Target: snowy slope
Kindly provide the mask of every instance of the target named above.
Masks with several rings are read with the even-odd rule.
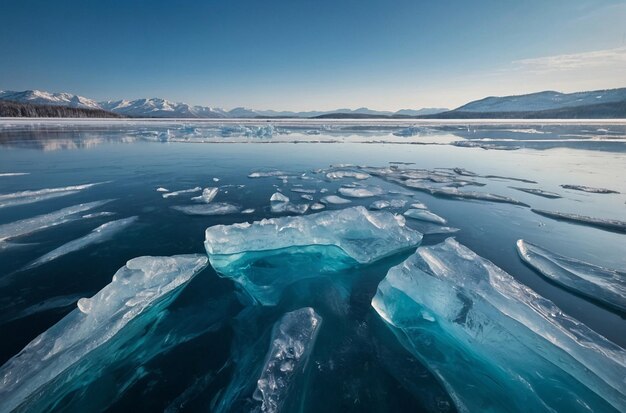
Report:
[[[626,88],[603,90],[584,92],[579,92],[566,94],[554,91],[547,91],[525,95],[498,97],[489,97],[466,104],[456,109],[456,111],[471,112],[519,112],[548,110],[605,103],[611,103],[615,102],[626,101]]]
[[[188,118],[222,118],[227,116],[223,110],[200,106],[191,106],[185,103],[178,103],[158,98],[153,98],[149,99],[106,101],[100,102],[100,106],[104,109],[116,113],[128,116],[137,117],[165,117]]]
[[[96,101],[80,96],[67,93],[53,93],[36,90],[27,90],[22,92],[12,91],[0,91],[0,100],[8,100],[23,103],[39,104],[61,106],[67,106],[75,108],[81,108],[102,109]]]

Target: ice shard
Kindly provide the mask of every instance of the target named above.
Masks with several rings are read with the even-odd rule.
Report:
[[[615,219],[608,219],[591,217],[572,213],[557,212],[535,209],[531,209],[531,211],[537,214],[558,220],[562,220],[598,228],[615,232],[626,233],[626,221],[622,221]]]
[[[0,194],[0,208],[5,207],[21,205],[33,203],[45,200],[74,194],[97,185],[104,183],[103,181],[98,183],[95,183],[62,187],[41,189],[39,190],[30,190],[6,194]]]
[[[191,205],[173,206],[172,209],[182,212],[188,215],[201,215],[208,216],[221,215],[236,214],[240,212],[241,208],[236,205],[224,202],[217,202],[213,203],[197,205]]]
[[[403,215],[409,218],[437,224],[443,225],[447,224],[447,220],[429,211],[422,209],[408,209]]]
[[[10,239],[25,235],[44,229],[55,226],[82,218],[80,213],[97,208],[111,201],[111,200],[98,201],[71,206],[54,212],[33,217],[1,225],[0,226],[0,242]]]
[[[205,244],[212,266],[220,275],[234,279],[258,303],[272,305],[278,301],[284,288],[301,279],[331,275],[359,264],[367,264],[398,252],[418,245],[422,238],[420,233],[407,227],[404,217],[385,212],[371,212],[361,206],[335,211],[326,211],[300,217],[284,217],[264,220],[252,223],[213,226],[206,229]]]
[[[619,311],[626,312],[626,273],[616,270],[601,267],[572,258],[562,256],[523,240],[517,240],[517,252],[525,263],[550,280],[578,294],[591,298]]]
[[[219,191],[219,188],[215,187],[207,187],[209,188],[204,188],[202,193],[200,196],[194,197],[193,196],[192,200],[200,202],[208,203],[212,202],[215,197]]]
[[[382,195],[386,192],[382,188],[374,186],[370,186],[362,187],[358,186],[353,188],[351,187],[341,187],[338,191],[341,195],[352,198],[362,198],[378,196]]]
[[[46,396],[47,390],[55,393],[62,384],[61,375],[71,382],[80,374],[73,368],[92,354],[104,354],[102,348],[115,339],[134,321],[147,314],[154,308],[166,306],[192,277],[206,266],[207,258],[202,255],[194,254],[168,257],[139,257],[131,260],[114,275],[111,282],[91,298],[83,298],[78,301],[77,308],[31,342],[20,352],[0,368],[0,411],[8,412],[18,408],[30,411],[28,404]],[[91,370],[105,366],[90,366]]]
[[[81,249],[91,245],[106,242],[125,229],[134,223],[139,218],[136,216],[108,222],[96,228],[88,234],[82,237],[69,242],[59,247],[28,264],[23,270],[31,269],[56,259],[62,256]]]
[[[168,198],[177,196],[181,194],[192,193],[202,191],[202,187],[195,187],[193,188],[170,192],[163,193],[162,196],[164,198]]]
[[[313,308],[307,307],[287,313],[275,325],[272,333],[270,345],[262,372],[257,382],[257,389],[252,397],[261,403],[260,408],[261,412],[275,413],[283,410],[285,402],[289,397],[294,386],[294,382],[306,367],[308,359],[315,343],[316,338],[322,323],[322,318],[315,312]]]
[[[449,237],[444,243],[419,249],[403,263],[391,269],[379,287],[371,305],[391,328],[405,347],[424,363],[446,388],[460,411],[519,412],[617,412],[626,410],[624,379],[626,375],[626,351],[560,311],[554,304],[518,282],[507,273]]]
[[[605,194],[617,194],[620,192],[613,190],[604,188],[600,188],[592,187],[581,185],[564,184],[559,186],[565,189],[569,189],[586,192],[592,193]]]
[[[509,187],[511,188],[520,191],[543,197],[553,199],[561,198],[561,195],[558,194],[553,192],[543,190],[536,188],[512,187]]]

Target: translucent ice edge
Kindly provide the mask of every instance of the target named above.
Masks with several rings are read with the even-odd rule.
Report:
[[[554,219],[567,221],[579,224],[598,228],[615,232],[626,233],[626,221],[622,221],[615,219],[608,219],[591,217],[572,213],[541,210],[532,208],[531,211],[537,214]]]
[[[149,309],[152,305],[177,291],[207,265],[207,258],[203,255],[194,254],[168,257],[139,257],[131,260],[114,275],[111,282],[91,298],[83,298],[78,301],[77,308],[31,342],[20,352],[0,368],[0,411],[12,411],[70,367],[113,338],[131,321]]]
[[[88,188],[105,183],[106,182],[98,182],[100,183],[95,183],[53,188],[48,188],[37,190],[29,190],[6,194],[0,194],[0,208],[5,207],[28,204],[73,194]]]

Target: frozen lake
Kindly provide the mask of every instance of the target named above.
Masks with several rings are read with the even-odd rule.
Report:
[[[585,403],[594,411],[620,411],[626,407],[623,381],[626,371],[626,280],[626,121],[488,122],[281,120],[119,120],[109,121],[0,119],[0,324],[4,339],[0,345],[0,412],[21,406],[24,411],[256,411],[320,411],[456,411],[464,408],[501,411],[497,396],[485,402],[461,387],[470,382],[510,399],[512,412],[523,404],[580,411]],[[582,400],[575,406],[536,391],[532,396],[510,377],[522,377],[531,388],[564,385]],[[110,279],[133,257],[184,256],[164,263],[146,260],[128,266],[119,279],[122,299]],[[206,228],[267,219],[278,218],[276,231],[265,225]],[[391,267],[405,262],[408,280],[394,281]],[[456,384],[452,368],[478,372]],[[513,278],[494,276],[486,259]],[[44,332],[51,348],[30,343]],[[157,275],[148,282],[132,271]],[[518,239],[532,245],[528,258]],[[528,370],[519,361],[527,351]],[[508,384],[490,389],[490,380]],[[28,343],[21,361],[15,357]],[[490,347],[511,349],[501,354]]]

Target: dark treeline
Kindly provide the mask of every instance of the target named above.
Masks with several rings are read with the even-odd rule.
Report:
[[[0,117],[50,117],[73,118],[123,118],[124,116],[103,110],[99,109],[74,108],[63,106],[45,105],[22,103],[7,101],[0,101]]]

